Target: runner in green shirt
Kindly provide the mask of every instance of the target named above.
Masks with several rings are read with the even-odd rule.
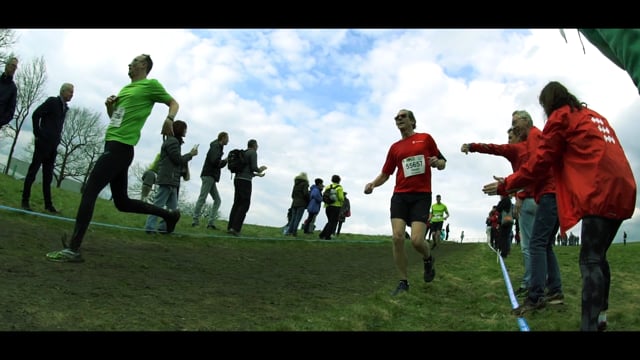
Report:
[[[97,198],[104,187],[110,185],[114,205],[119,211],[124,212],[153,215],[163,218],[166,223],[166,233],[172,233],[180,217],[180,210],[167,210],[128,196],[128,171],[134,157],[134,147],[139,141],[142,129],[155,104],[162,103],[168,106],[168,114],[162,126],[161,135],[173,136],[173,121],[179,109],[179,104],[156,79],[146,79],[154,64],[149,55],[143,54],[135,57],[128,66],[131,82],[123,87],[117,95],[110,95],[104,103],[111,122],[106,131],[104,151],[97,160],[88,178],[77,213],[73,234],[68,245],[63,237],[64,249],[45,254],[48,260],[58,262],[80,262],[84,261],[80,253],[81,244],[91,221]]]
[[[436,197],[436,203],[432,205],[429,217],[430,227],[432,238],[432,249],[434,249],[441,240],[441,233],[443,222],[449,218],[449,213],[446,205],[441,202],[441,196],[439,193]]]

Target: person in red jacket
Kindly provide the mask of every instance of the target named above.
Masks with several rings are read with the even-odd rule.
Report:
[[[528,160],[530,149],[527,139],[529,133],[538,134],[539,130],[533,126],[533,121],[529,113],[524,110],[514,110],[512,114],[512,123],[516,122],[517,126],[508,128],[508,144],[472,143],[462,144],[461,151],[465,153],[475,152],[505,157],[510,163],[514,172]],[[532,237],[534,221],[537,208],[532,189],[533,184],[517,192],[515,205],[513,213],[516,218],[516,238],[523,256],[523,276],[519,288],[514,292],[518,296],[527,296],[531,277],[531,265],[529,244]],[[520,236],[523,237],[520,243]]]
[[[610,269],[606,254],[623,220],[631,218],[635,208],[637,189],[636,181],[618,137],[606,118],[588,107],[559,82],[551,81],[543,88],[539,96],[539,102],[548,118],[542,133],[542,138],[536,153],[532,154],[534,161],[529,162],[507,178],[494,178],[499,180],[485,185],[482,191],[490,195],[511,192],[536,178],[548,168],[552,168],[556,184],[557,203],[561,234],[563,234],[582,220],[581,245],[579,259],[582,282],[581,331],[605,330],[607,325],[606,314],[609,305]]]

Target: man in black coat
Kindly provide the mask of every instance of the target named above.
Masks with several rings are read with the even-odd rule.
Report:
[[[22,200],[22,208],[31,212],[29,201],[31,193],[31,187],[41,166],[42,166],[42,186],[45,210],[52,213],[58,213],[57,209],[53,205],[51,197],[51,185],[57,152],[57,148],[60,142],[65,118],[68,109],[67,102],[70,101],[74,93],[74,85],[65,82],[61,87],[59,96],[51,96],[35,110],[32,116],[33,124],[33,131],[35,139],[35,146],[31,163],[24,181]]]
[[[18,59],[14,57],[10,57],[5,64],[5,69],[0,78],[0,127],[1,127],[7,124],[13,119],[16,107],[17,99],[17,87],[13,79],[18,63]]]
[[[229,136],[227,132],[220,132],[216,140],[212,141],[201,171],[201,184],[200,193],[194,209],[192,227],[198,226],[203,207],[209,194],[212,198],[213,202],[209,216],[208,221],[207,229],[211,229],[216,230],[215,221],[218,217],[218,213],[221,203],[221,199],[216,184],[220,181],[221,169],[227,165],[227,159],[222,159],[224,146],[228,144],[229,140]]]

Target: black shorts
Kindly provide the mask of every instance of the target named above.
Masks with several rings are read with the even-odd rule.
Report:
[[[443,222],[444,221],[439,221],[441,222],[431,222],[430,227],[430,229],[432,233],[437,232],[442,230]]]
[[[426,223],[428,218],[431,206],[431,201],[432,197],[431,193],[393,193],[390,204],[390,219],[401,218],[409,225],[414,221],[418,221]]]

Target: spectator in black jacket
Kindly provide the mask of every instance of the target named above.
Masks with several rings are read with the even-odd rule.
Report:
[[[193,217],[192,227],[198,226],[203,207],[209,194],[212,198],[213,202],[208,220],[207,229],[211,229],[216,230],[215,221],[218,217],[218,211],[221,204],[221,199],[216,184],[220,180],[221,168],[225,167],[227,163],[227,159],[222,159],[224,146],[228,144],[229,140],[229,136],[227,132],[220,132],[216,140],[210,142],[210,148],[204,161],[201,173],[201,183],[200,194],[196,202]]]
[[[35,139],[35,145],[31,163],[24,181],[22,197],[22,208],[29,211],[32,210],[29,203],[32,185],[41,166],[42,166],[42,187],[45,210],[52,213],[59,213],[52,203],[51,192],[51,185],[57,152],[57,148],[60,142],[65,119],[68,109],[67,103],[72,99],[74,92],[74,85],[69,83],[65,83],[61,86],[59,96],[51,96],[34,111],[32,116],[33,126],[33,132]]]
[[[510,195],[501,196],[501,199],[497,205],[496,209],[500,215],[496,241],[497,249],[502,257],[506,258],[510,252],[511,237],[514,220],[513,217],[513,206]]]
[[[230,213],[227,228],[227,232],[235,236],[239,236],[251,203],[252,187],[252,181],[253,177],[264,177],[267,166],[258,166],[258,156],[257,154],[258,144],[256,139],[250,139],[247,144],[247,148],[244,154],[245,163],[240,171],[235,174],[234,179],[234,201]]]
[[[7,124],[13,119],[16,107],[17,97],[17,87],[13,79],[18,63],[18,59],[14,57],[10,57],[5,64],[5,69],[2,75],[0,75],[0,127],[1,127]]]

